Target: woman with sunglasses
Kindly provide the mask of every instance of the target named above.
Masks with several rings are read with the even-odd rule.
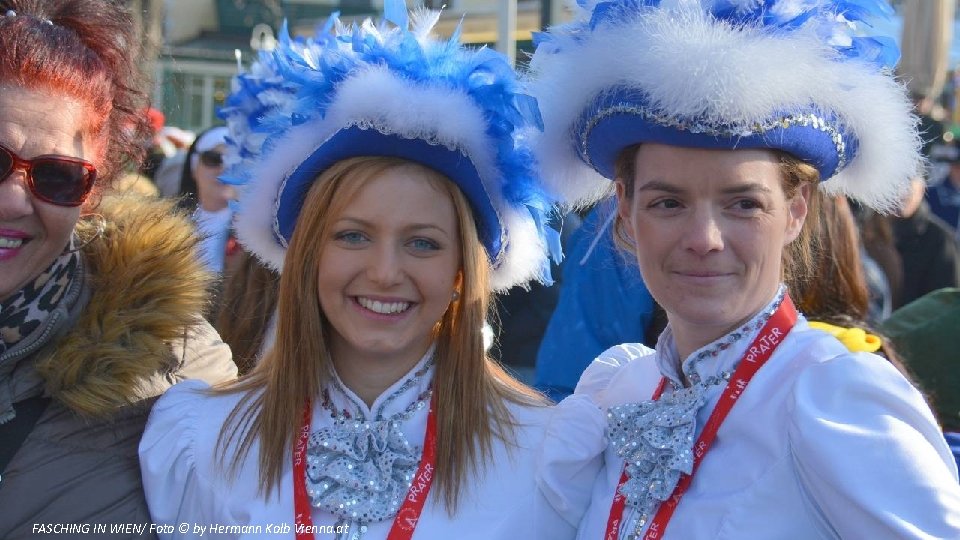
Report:
[[[243,185],[236,226],[240,243],[281,273],[275,345],[250,373],[233,385],[212,389],[201,383],[180,384],[157,403],[140,446],[144,484],[153,519],[159,523],[220,523],[237,538],[259,538],[278,528],[288,537],[356,539],[479,539],[553,537],[534,528],[534,460],[549,412],[542,397],[512,378],[485,354],[482,332],[492,292],[535,279],[548,280],[547,237],[544,218],[551,207],[540,186],[524,136],[536,128],[536,104],[520,92],[512,67],[496,51],[464,49],[455,39],[440,42],[429,35],[440,13],[420,11],[409,17],[401,0],[386,0],[387,21],[346,27],[332,17],[324,30],[308,40],[281,35],[278,47],[238,78],[222,112],[231,129],[231,150],[240,163],[222,178]]]
[[[695,0],[672,2],[611,0],[578,3],[575,20],[542,36],[530,66],[545,125],[538,156],[554,188],[575,204],[616,192],[616,234],[668,321],[653,350],[633,342],[605,350],[584,372],[574,394],[559,404],[544,447],[538,483],[552,506],[583,539],[960,539],[960,488],[956,464],[924,397],[886,359],[866,351],[852,351],[833,335],[809,323],[790,298],[801,300],[798,280],[815,278],[819,192],[847,195],[877,209],[893,209],[922,164],[915,118],[903,87],[890,75],[899,53],[891,38],[862,35],[862,23],[892,12],[883,0]]]
[[[136,157],[145,98],[131,44],[135,42],[131,14],[108,0],[0,0],[0,509],[0,538],[24,538],[55,531],[36,528],[43,525],[149,522],[140,479],[137,447],[152,401],[176,381],[195,376],[215,383],[232,377],[236,372],[226,348],[201,316],[207,279],[196,253],[196,244],[189,219],[172,212],[172,204],[109,195],[109,186]]]
[[[233,213],[229,203],[236,198],[235,187],[219,181],[219,176],[224,170],[224,154],[226,147],[227,127],[217,126],[201,132],[190,147],[185,157],[181,178],[179,206],[193,212],[201,240],[201,251],[203,259],[209,270],[222,274],[224,268]]]

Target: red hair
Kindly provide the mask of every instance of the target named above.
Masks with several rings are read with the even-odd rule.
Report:
[[[142,82],[144,78],[136,64],[138,44],[134,31],[136,26],[130,13],[120,2],[108,0],[0,0],[0,86],[12,86],[47,92],[72,98],[87,106],[89,117],[88,133],[99,145],[99,159],[97,164],[101,179],[109,181],[117,177],[127,162],[137,162],[142,154],[140,140],[149,129],[145,115],[146,98]],[[51,99],[51,113],[56,115],[56,101]]]

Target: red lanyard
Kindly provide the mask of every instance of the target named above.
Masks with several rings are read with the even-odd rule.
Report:
[[[436,443],[436,424],[434,400],[431,400],[423,446],[423,452],[417,472],[391,527],[387,540],[409,540],[412,536],[423,508],[432,483],[435,469]],[[309,500],[306,487],[306,451],[312,417],[311,405],[308,403],[304,411],[304,422],[293,451],[295,511],[295,534],[297,540],[313,540],[315,529],[313,525]]]
[[[755,374],[768,359],[797,321],[797,312],[789,295],[785,295],[779,307],[747,349],[744,355],[715,407],[694,447],[694,464],[690,475],[682,475],[677,486],[669,498],[661,504],[643,539],[652,540],[661,538],[681,498],[692,482],[692,478],[713,442],[722,423]],[[625,464],[615,494],[608,519],[604,540],[617,540],[625,507],[626,498],[619,492],[628,479]],[[668,379],[663,378],[652,396],[651,400],[658,400],[665,388]]]

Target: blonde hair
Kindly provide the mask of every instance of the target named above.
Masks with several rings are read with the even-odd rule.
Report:
[[[437,405],[436,491],[452,516],[458,504],[460,491],[469,474],[479,474],[482,463],[491,460],[493,437],[512,444],[517,426],[505,402],[533,405],[546,403],[543,397],[516,381],[486,355],[481,330],[490,309],[489,260],[479,238],[470,206],[458,187],[435,171],[403,159],[383,157],[360,157],[343,160],[323,172],[309,189],[288,249],[280,282],[276,340],[273,348],[249,375],[215,392],[222,393],[247,392],[227,418],[217,441],[223,462],[230,461],[230,470],[234,475],[255,441],[259,440],[259,490],[269,496],[280,481],[284,465],[291,460],[290,449],[301,426],[304,405],[317,397],[325,384],[332,362],[326,345],[330,329],[319,303],[316,274],[322,251],[316,240],[328,238],[330,226],[368,182],[392,167],[417,166],[431,183],[450,195],[458,217],[461,251],[461,289],[459,299],[453,301],[436,327],[436,357],[433,390]],[[230,459],[226,452],[235,443],[238,452]]]

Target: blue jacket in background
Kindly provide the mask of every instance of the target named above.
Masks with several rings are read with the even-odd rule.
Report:
[[[608,217],[616,210],[611,200],[592,209],[580,227],[571,237],[563,265],[558,304],[549,322],[537,355],[535,387],[544,392],[553,400],[559,401],[572,393],[583,371],[602,352],[615,344],[643,342],[654,311],[654,303],[630,254],[620,250],[614,243],[612,224],[602,231]],[[602,235],[594,248],[590,248],[598,233]]]

